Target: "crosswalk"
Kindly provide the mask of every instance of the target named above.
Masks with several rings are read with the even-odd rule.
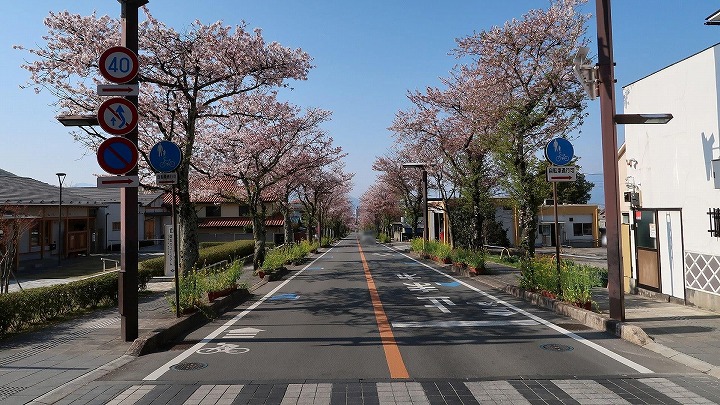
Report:
[[[568,379],[524,379],[493,381],[460,381],[456,380],[440,381],[331,382],[263,383],[254,382],[245,384],[201,384],[155,383],[149,384],[119,385],[108,382],[96,382],[62,400],[59,404],[101,404],[120,405],[153,404],[212,405],[218,404],[319,405],[363,404],[377,405],[512,404],[720,404],[720,381],[709,376],[697,375],[693,376],[669,376],[646,378]]]

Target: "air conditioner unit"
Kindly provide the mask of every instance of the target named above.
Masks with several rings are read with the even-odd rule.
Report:
[[[552,199],[545,199],[543,203],[545,205],[554,205],[554,200]]]

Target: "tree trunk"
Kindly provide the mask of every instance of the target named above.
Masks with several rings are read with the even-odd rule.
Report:
[[[284,244],[290,244],[294,243],[294,236],[291,219],[290,218],[290,212],[289,205],[283,205],[284,227]]]
[[[180,230],[178,235],[179,239],[180,252],[179,259],[179,267],[182,275],[187,275],[193,269],[195,264],[199,258],[199,243],[197,235],[197,229],[198,221],[197,214],[193,205],[188,201],[182,201],[181,197],[178,216]]]
[[[265,220],[265,211],[264,204],[260,210],[254,210],[253,215],[253,235],[255,243],[253,262],[253,267],[256,271],[261,266],[265,258],[266,237]]]

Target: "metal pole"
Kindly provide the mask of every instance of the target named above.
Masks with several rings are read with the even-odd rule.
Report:
[[[60,179],[59,190],[59,227],[58,242],[57,246],[58,250],[58,267],[62,266],[61,265],[62,253],[62,247],[64,246],[63,241],[63,228],[62,224],[63,220],[62,215],[62,189],[63,183]]]
[[[125,341],[134,341],[138,336],[138,199],[138,187],[121,188],[121,269],[119,273],[119,307],[121,318],[121,335]],[[122,27],[121,44],[137,54],[139,49],[138,26],[138,8],[147,3],[147,0],[121,0],[121,23]],[[138,142],[138,132],[137,127],[125,136],[129,140],[137,146]],[[128,96],[127,99],[137,107],[138,103],[138,96]],[[132,176],[138,175],[137,167],[126,174]],[[136,76],[127,84],[137,84],[138,80]]]
[[[617,138],[615,120],[615,108],[614,67],[612,42],[611,6],[609,0],[596,0],[598,56],[598,74],[600,82],[599,91],[601,118],[602,148],[604,177],[607,243],[608,287],[610,318],[615,320],[624,321],[625,317],[622,265],[620,243],[620,214],[618,173]]]
[[[557,190],[557,182],[553,182],[553,191],[554,213],[555,244],[556,250],[556,265],[558,280],[557,279],[558,294],[562,293],[561,273],[560,252],[561,254],[559,228],[558,215]]]
[[[172,187],[172,204],[171,202],[172,211],[173,243],[174,276],[175,286],[175,295],[176,317],[181,317],[180,302],[179,281],[179,277],[178,270],[179,272],[178,257],[178,238],[177,221],[176,198],[176,189],[174,184]]]
[[[423,235],[423,239],[428,242],[429,239],[429,224],[428,201],[428,194],[427,171],[425,166],[423,166],[422,171],[423,195],[424,224]]]

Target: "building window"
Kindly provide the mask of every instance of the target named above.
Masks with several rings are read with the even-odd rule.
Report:
[[[245,205],[240,205],[239,208],[239,216],[248,216],[250,215],[249,206]]]
[[[120,231],[121,229],[121,222],[117,221],[119,222],[112,222],[112,231]]]
[[[207,206],[206,209],[206,217],[220,217],[221,215],[221,207],[219,206],[214,205],[212,206]]]
[[[573,235],[576,236],[592,236],[592,231],[593,231],[591,223],[573,223]]]
[[[35,224],[30,228],[29,232],[30,246],[33,247],[40,246],[40,233],[41,229],[40,224]]]

